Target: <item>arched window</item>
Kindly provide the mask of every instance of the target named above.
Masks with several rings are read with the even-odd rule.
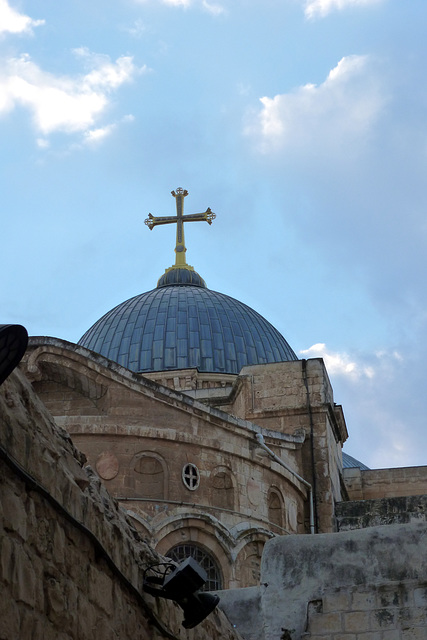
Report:
[[[283,528],[283,501],[281,496],[278,490],[274,488],[271,488],[268,495],[268,516],[269,522]]]
[[[168,551],[165,555],[173,560],[177,562],[181,562],[187,558],[190,557],[194,558],[202,567],[207,572],[207,580],[201,590],[204,591],[214,591],[222,589],[222,579],[220,569],[216,561],[211,554],[204,549],[191,543],[186,543],[184,544],[177,545]]]

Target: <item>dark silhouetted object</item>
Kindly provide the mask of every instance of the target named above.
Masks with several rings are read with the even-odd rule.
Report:
[[[23,356],[27,347],[28,341],[28,335],[26,329],[20,325],[9,324],[7,325],[0,325],[0,383],[1,385],[19,363]]]
[[[221,599],[216,595],[199,591],[208,578],[205,571],[193,558],[189,557],[177,566],[170,564],[156,565],[147,569],[145,574],[151,571],[152,575],[144,575],[143,590],[157,597],[161,597],[173,600],[180,605],[184,613],[183,627],[187,629],[194,627],[204,620],[215,608]],[[164,571],[160,571],[160,567],[165,567]]]

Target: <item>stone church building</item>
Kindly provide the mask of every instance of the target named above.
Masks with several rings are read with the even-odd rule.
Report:
[[[311,632],[308,624],[271,620],[276,604],[262,590],[276,570],[279,576],[286,550],[277,555],[278,544],[309,545],[300,564],[310,556],[309,546],[329,539],[317,534],[349,535],[350,550],[352,537],[368,526],[424,524],[427,487],[427,468],[371,470],[341,451],[348,435],[342,407],[336,403],[323,359],[299,359],[283,336],[257,312],[238,300],[209,289],[201,276],[187,263],[183,223],[202,220],[211,224],[216,215],[209,209],[199,214],[184,215],[184,189],[172,192],[176,202],[176,216],[147,218],[147,226],[176,223],[176,263],[161,276],[154,289],[121,303],[102,317],[74,345],[58,338],[32,337],[20,368],[56,424],[65,430],[140,535],[158,553],[178,561],[192,555],[208,573],[207,591],[228,590],[222,601],[233,623],[233,614],[245,638],[286,640],[339,638],[401,640],[404,626],[393,616],[393,624],[373,630],[371,617],[363,629],[363,636],[346,627],[345,615],[353,610],[350,594],[340,610],[339,621],[329,632],[317,589],[308,597],[295,595],[303,608],[294,607],[295,616],[305,620],[309,601],[319,632]],[[252,620],[255,611],[259,620],[268,620],[262,629]],[[427,633],[426,619],[416,627]],[[341,580],[335,559],[336,585]],[[417,576],[417,589],[425,583]],[[294,548],[289,558],[300,553]]]
[[[149,226],[177,222],[176,260],[153,289],[120,304],[95,323],[75,345],[53,338],[31,338],[24,367],[33,387],[59,425],[65,428],[108,488],[133,518],[136,526],[159,552],[177,559],[192,554],[209,570],[211,590],[257,584],[263,546],[272,536],[310,532],[310,525],[316,533],[336,530],[335,504],[346,495],[342,472],[342,446],[348,435],[341,407],[334,402],[332,389],[322,359],[299,360],[283,336],[265,319],[244,303],[209,289],[200,275],[187,262],[182,223],[199,218],[210,223],[214,215],[211,211],[186,217],[183,213],[184,190],[175,191],[177,217],[146,219]]]

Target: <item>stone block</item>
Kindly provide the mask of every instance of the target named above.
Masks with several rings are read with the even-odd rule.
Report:
[[[95,625],[93,629],[93,638],[102,638],[102,640],[117,640],[117,636],[110,622],[102,616],[98,616]]]
[[[34,570],[36,586],[35,595],[35,609],[41,612],[45,610],[45,604],[44,589],[40,587],[42,586],[44,581],[44,572],[46,568],[42,559],[34,554],[32,554],[31,559],[33,570]]]
[[[3,640],[19,640],[20,636],[19,634],[20,620],[19,610],[18,606],[12,597],[10,591],[5,586],[0,584],[0,638]]]
[[[36,576],[30,559],[22,547],[16,545],[12,563],[12,593],[16,600],[24,602],[33,607],[35,606],[36,590]]]
[[[10,584],[12,577],[13,558],[14,544],[11,538],[3,536],[0,542],[0,577],[6,584]]]
[[[400,584],[398,585],[394,585],[390,587],[379,587],[377,595],[377,601],[379,608],[403,607],[408,605],[409,601],[409,595],[408,590],[404,584]]]
[[[56,627],[45,618],[42,620],[37,620],[35,623],[31,638],[31,640],[59,640],[60,632]]]
[[[91,565],[89,568],[89,596],[90,600],[101,608],[106,614],[111,614],[113,605],[113,583],[110,577],[104,573],[103,573]]]
[[[1,500],[3,511],[3,517],[4,527],[6,531],[11,531],[15,532],[24,540],[27,538],[27,516],[23,499],[23,497],[18,495],[9,487],[3,485],[1,491]]]
[[[402,629],[401,634],[401,640],[426,640],[426,630],[425,626],[421,627],[414,627]]]
[[[41,618],[39,613],[33,610],[23,610],[22,613],[20,622],[19,637],[23,639],[42,638],[43,636],[43,627]]]
[[[94,631],[98,617],[97,608],[92,604],[84,593],[80,593],[78,598],[77,607],[77,626],[78,630],[77,637],[81,640],[93,640],[94,636]]]
[[[370,610],[375,608],[376,600],[374,591],[353,591],[351,598],[351,609],[354,611],[365,611]]]
[[[420,607],[427,607],[427,586],[423,586],[423,587],[416,588],[413,593],[415,606]]]
[[[342,631],[341,613],[335,612],[331,612],[329,613],[324,613],[314,614],[310,617],[309,624],[309,631],[312,633],[322,634],[327,634],[336,633]]]
[[[336,592],[329,594],[325,594],[323,598],[323,609],[324,613],[340,611],[347,611],[350,607],[349,608],[350,598],[350,593],[346,590],[340,590]]]
[[[85,591],[88,587],[90,558],[86,554],[86,548],[76,548],[68,539],[68,543],[66,547],[65,560],[65,570],[70,577],[79,589]],[[83,553],[86,557],[82,559],[81,555]]]
[[[63,619],[65,610],[67,605],[65,595],[63,583],[51,576],[46,576],[45,581],[46,602],[48,618],[53,624],[60,624]]]
[[[395,629],[393,630],[386,630],[382,632],[381,640],[401,640],[401,637],[400,630]]]
[[[373,630],[388,629],[395,627],[396,617],[396,611],[392,609],[382,608],[371,612],[370,624]]]
[[[65,543],[66,539],[64,531],[57,521],[54,523],[53,546],[53,560],[56,565],[63,565],[65,561],[65,557],[64,556],[66,548],[66,544]]]
[[[370,630],[369,611],[351,611],[343,614],[343,622],[345,631],[353,632],[359,634]]]
[[[398,614],[397,616],[398,622],[403,628],[408,627],[412,625],[416,626],[419,625],[426,625],[426,619],[427,613],[425,607],[405,607],[398,610]]]

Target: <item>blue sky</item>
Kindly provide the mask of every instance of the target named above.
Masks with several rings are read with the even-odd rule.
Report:
[[[180,186],[190,190],[185,202],[187,212],[200,212],[210,206],[218,217],[212,225],[186,225],[187,258],[213,289],[231,295],[259,311],[279,329],[300,357],[324,357],[335,392],[335,401],[343,405],[350,436],[345,449],[373,468],[427,464],[426,326],[427,322],[426,252],[427,86],[426,0],[221,0],[98,0],[69,2],[0,0],[0,185],[2,201],[2,321],[23,323],[31,335],[50,335],[76,342],[90,325],[115,304],[150,289],[174,259],[174,230],[170,227],[146,228],[146,215],[173,215],[175,203],[169,192]]]

